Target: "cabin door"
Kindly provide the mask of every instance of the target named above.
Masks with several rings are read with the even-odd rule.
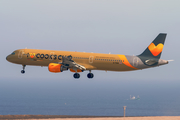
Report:
[[[22,57],[24,53],[23,49],[22,51],[21,49],[18,54],[18,58],[21,59],[22,59]]]
[[[93,63],[94,56],[90,56],[89,59],[89,63]]]
[[[138,58],[136,57],[134,57],[133,62],[133,66],[136,67],[138,66]]]

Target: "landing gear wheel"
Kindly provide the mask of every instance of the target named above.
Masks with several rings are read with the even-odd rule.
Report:
[[[23,65],[23,70],[21,70],[21,73],[24,74],[25,73],[25,69],[26,65]]]
[[[21,70],[21,73],[24,74],[26,72],[23,70]]]
[[[78,73],[76,73],[72,76],[76,79],[79,79],[80,78],[80,74]]]
[[[87,76],[89,78],[93,78],[94,77],[93,73],[88,73]]]

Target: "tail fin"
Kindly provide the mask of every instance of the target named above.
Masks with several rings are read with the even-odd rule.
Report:
[[[167,34],[165,33],[160,33],[154,40],[146,49],[143,53],[138,56],[142,57],[146,57],[151,58],[160,59],[161,54],[162,52],[165,40]]]

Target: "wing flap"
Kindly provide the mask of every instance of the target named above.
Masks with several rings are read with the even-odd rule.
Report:
[[[71,68],[75,70],[79,69],[82,70],[86,70],[86,68],[82,65],[79,64],[72,60],[72,56],[71,55],[69,56],[65,57],[67,56],[64,57],[63,55],[62,59],[62,63],[60,63],[69,68]]]

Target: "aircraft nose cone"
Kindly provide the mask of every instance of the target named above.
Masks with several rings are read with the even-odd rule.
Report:
[[[9,61],[10,56],[8,55],[6,58],[7,61]]]

